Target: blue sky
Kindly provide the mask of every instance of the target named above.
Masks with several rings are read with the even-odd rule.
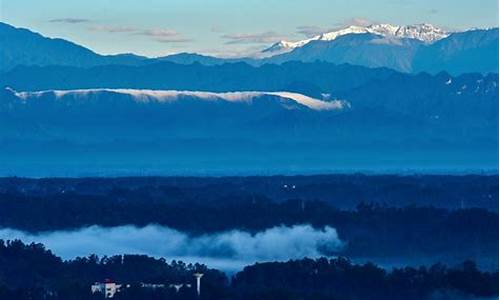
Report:
[[[61,37],[85,46],[99,53],[108,54],[131,52],[149,56],[158,56],[180,52],[196,52],[215,55],[237,55],[261,49],[280,39],[299,40],[309,35],[348,24],[368,21],[398,24],[431,23],[448,29],[461,30],[473,27],[498,27],[498,0],[379,0],[375,1],[347,0],[86,0],[0,0],[0,20],[15,26],[28,28],[50,37]]]

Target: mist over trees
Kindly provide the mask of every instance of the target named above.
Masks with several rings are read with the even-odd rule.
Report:
[[[132,285],[116,299],[196,299],[195,293],[188,289],[177,292],[171,289],[153,291],[140,288],[140,282],[159,283],[193,282],[192,272],[204,272],[202,299],[262,300],[269,299],[347,299],[474,299],[498,294],[498,271],[498,246],[498,176],[393,176],[333,175],[327,176],[199,178],[191,177],[147,178],[92,178],[40,179],[0,178],[0,227],[24,231],[30,234],[63,230],[76,230],[94,225],[104,229],[115,226],[130,225],[141,227],[153,224],[174,229],[193,238],[235,230],[256,234],[277,226],[307,225],[314,229],[334,228],[344,247],[319,249],[324,258],[265,263],[249,266],[231,277],[220,271],[199,264],[169,263],[164,259],[128,254],[106,257],[89,256],[64,261],[40,244],[24,244],[20,241],[0,242],[0,299],[44,299],[49,300],[100,299],[90,293],[90,284],[109,278]],[[398,261],[398,268],[380,267],[374,264],[357,264],[353,261]],[[482,268],[482,260],[487,260],[497,267]]]
[[[328,226],[336,229],[340,239],[347,244],[339,254],[354,257],[397,257],[404,260],[423,258],[459,260],[482,257],[498,263],[498,219],[497,208],[498,182],[496,176],[457,177],[449,176],[400,177],[394,176],[339,176],[322,177],[214,178],[183,178],[51,179],[37,180],[12,178],[0,180],[0,226],[34,233],[43,231],[74,230],[93,225],[108,227],[127,225],[143,226],[154,224],[171,228],[194,236],[234,230],[256,233],[279,225],[290,226],[307,223],[318,229]],[[439,207],[453,207],[457,205],[459,209],[448,209]],[[345,209],[336,208],[337,203]]]
[[[338,230],[340,239],[348,242],[342,254],[360,257],[368,256],[399,257],[417,257],[437,255],[467,257],[478,255],[495,257],[498,250],[496,239],[498,235],[497,214],[483,209],[470,209],[451,211],[429,207],[414,207],[395,208],[369,204],[360,204],[355,211],[339,210],[319,201],[290,200],[285,202],[277,203],[261,197],[221,199],[217,205],[207,203],[177,202],[145,203],[121,197],[117,201],[110,198],[66,195],[54,197],[40,198],[9,197],[7,201],[0,201],[0,223],[2,227],[21,229],[33,232],[42,231],[75,229],[95,224],[107,227],[111,226],[128,225],[145,226],[149,224],[158,224],[193,234],[198,235],[236,229],[255,233],[279,225],[292,226],[296,224],[310,224],[316,228],[330,226]]]

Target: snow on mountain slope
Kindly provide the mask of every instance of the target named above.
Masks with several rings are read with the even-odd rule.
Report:
[[[286,92],[270,92],[252,91],[230,92],[219,93],[200,91],[186,91],[164,90],[134,89],[107,89],[103,88],[101,89],[56,90],[52,90],[32,92],[19,92],[13,91],[18,98],[25,100],[42,97],[47,94],[53,93],[57,98],[61,98],[67,95],[78,96],[86,96],[90,94],[105,92],[129,95],[133,97],[136,101],[141,101],[145,102],[152,101],[165,102],[178,100],[183,97],[190,97],[197,98],[201,100],[214,101],[221,100],[231,102],[246,102],[251,103],[254,98],[265,96],[274,96],[294,101],[295,102],[310,109],[319,111],[326,110],[332,110],[341,109],[350,105],[347,102],[339,100],[325,101],[306,96],[298,93]]]
[[[331,41],[342,35],[371,33],[391,38],[405,38],[416,39],[429,44],[446,37],[450,34],[442,29],[429,24],[421,24],[400,26],[388,24],[374,24],[367,26],[360,26],[354,25],[334,31],[315,36],[309,39],[301,40],[296,42],[280,41],[274,44],[270,47],[262,51],[265,54],[270,54],[274,55],[288,52],[296,48],[301,47],[313,40],[327,41]]]

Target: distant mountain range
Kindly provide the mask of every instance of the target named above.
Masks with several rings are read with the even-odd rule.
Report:
[[[345,63],[370,67],[386,67],[402,72],[429,72],[433,74],[444,71],[454,75],[473,72],[498,72],[498,47],[498,29],[474,30],[454,33],[450,33],[428,24],[405,26],[395,26],[387,24],[380,24],[363,27],[353,26],[320,35],[306,40],[295,42],[280,41],[262,52],[268,57],[260,58],[220,58],[191,53],[182,53],[156,58],[147,58],[131,54],[115,55],[99,55],[88,49],[65,40],[47,38],[26,29],[15,28],[5,23],[0,23],[0,38],[8,42],[0,44],[0,71],[8,71],[19,65],[32,66],[45,66],[56,65],[78,67],[88,67],[113,64],[122,65],[143,65],[163,61],[185,64],[198,63],[208,65],[243,62],[256,66],[267,64],[279,64],[290,61],[314,62],[318,60],[338,64]]]
[[[185,53],[152,59],[131,54],[104,56],[65,40],[47,38],[25,29],[19,29],[0,23],[0,59],[0,175],[58,176],[65,175],[99,175],[102,169],[106,175],[138,174],[138,170],[160,174],[219,173],[315,173],[336,170],[498,170],[498,29],[448,33],[430,26],[397,28],[388,26],[352,29],[309,41],[287,52],[260,59],[250,58],[228,59]]]
[[[280,65],[270,64],[254,67],[244,63],[237,63],[207,66],[198,63],[192,64],[180,64],[168,62],[157,62],[139,66],[121,65],[110,65],[82,68],[64,66],[30,67],[21,66],[17,67],[0,77],[0,86],[9,87],[21,91],[33,91],[51,89],[113,88],[156,89],[207,91],[216,92],[241,91],[283,91],[298,92],[313,97],[321,98],[323,93],[331,93],[353,88],[374,80],[383,80],[397,72],[384,68],[373,69],[345,64],[341,65],[319,62],[312,63],[288,62]]]
[[[496,169],[498,164],[498,79],[496,75],[471,74],[454,77],[444,73],[433,76],[427,74],[409,75],[383,69],[364,69],[368,76],[356,83],[345,82],[330,93],[318,93],[319,98],[288,92],[207,92],[194,90],[208,83],[208,71],[235,67],[194,65],[188,66],[162,63],[144,67],[102,66],[80,71],[86,73],[87,79],[99,76],[94,82],[80,80],[85,89],[69,90],[50,90],[39,92],[19,92],[8,88],[0,91],[0,173],[40,175],[83,174],[97,174],[101,169],[110,174],[135,174],[142,169],[160,174],[185,174],[190,172],[215,174],[266,172],[328,172],[332,170],[459,170]],[[129,78],[154,78],[155,70],[143,68],[165,66],[180,68],[199,68],[177,80],[135,82]],[[219,84],[228,77],[212,82],[222,90],[257,90],[266,80],[250,81],[254,86],[241,79],[242,72],[228,85]],[[108,77],[108,68],[115,69],[115,74],[132,74],[120,84],[134,89],[96,88],[101,78]],[[296,62],[274,67],[281,68],[295,64],[294,69],[310,65]],[[182,88],[182,90],[157,90],[161,85]],[[155,90],[135,88],[154,85]],[[370,72],[376,72],[379,78],[370,78]],[[242,70],[252,67],[241,63]],[[57,82],[61,86],[67,83],[63,79]],[[355,67],[344,65],[345,71]],[[112,80],[102,83],[111,86]],[[205,78],[200,82],[195,77]]]

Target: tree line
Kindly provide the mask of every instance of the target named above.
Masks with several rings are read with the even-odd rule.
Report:
[[[194,287],[193,272],[203,272],[201,299],[231,299],[235,300],[272,299],[335,299],[339,300],[364,299],[457,299],[469,297],[490,297],[498,295],[498,272],[480,272],[473,261],[466,261],[460,265],[451,268],[442,264],[419,268],[407,267],[387,270],[370,263],[358,265],[343,257],[329,259],[325,258],[293,260],[286,262],[259,263],[246,267],[230,279],[223,273],[200,264],[187,264],[178,261],[168,262],[161,258],[154,258],[142,255],[120,255],[100,258],[94,255],[64,261],[45,248],[42,244],[25,244],[20,241],[0,241],[0,299],[23,299],[68,300],[103,299],[103,294],[91,294],[90,285],[96,281],[111,278],[120,283],[131,284],[116,295],[115,299],[194,299],[198,299]],[[140,283],[166,283],[168,288],[150,289],[140,288]],[[191,288],[185,287],[177,291],[168,287],[169,283],[193,283]]]
[[[396,257],[407,258],[441,256],[465,259],[481,256],[497,258],[498,250],[498,213],[483,209],[475,208],[456,210],[418,206],[392,207],[380,204],[360,203],[355,210],[338,209],[322,201],[295,199],[279,202],[257,195],[231,195],[209,198],[186,199],[177,189],[171,188],[169,197],[156,199],[148,196],[140,190],[116,189],[104,195],[86,195],[74,193],[54,194],[41,196],[13,194],[0,194],[0,227],[13,228],[33,232],[76,229],[87,226],[96,225],[107,227],[125,225],[145,226],[149,224],[157,224],[195,235],[218,232],[236,229],[253,233],[276,226],[283,225],[310,224],[318,229],[328,225],[337,229],[340,239],[348,243],[340,254],[355,257]]]

